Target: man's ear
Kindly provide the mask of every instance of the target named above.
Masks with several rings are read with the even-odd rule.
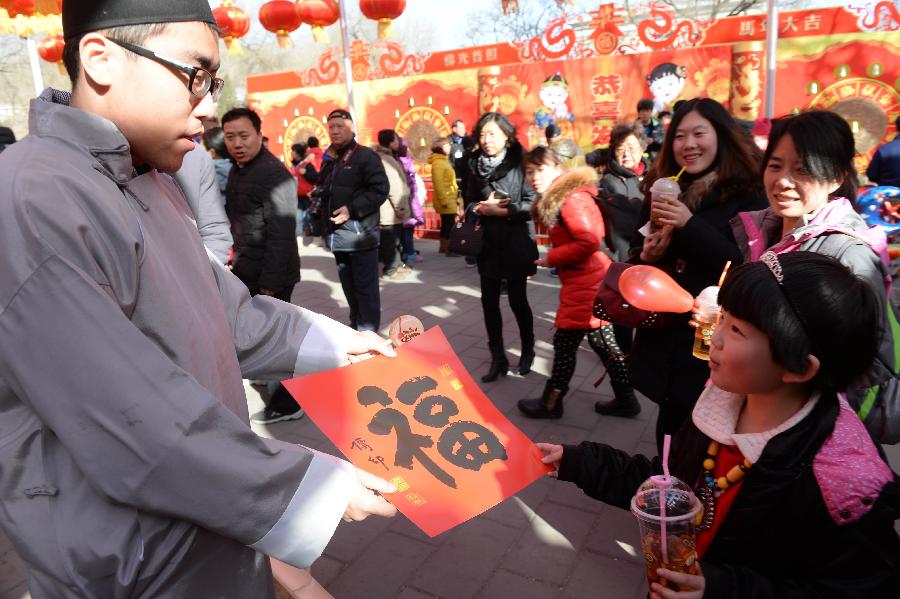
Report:
[[[805,383],[811,380],[818,372],[821,365],[819,359],[815,356],[810,354],[807,359],[804,372],[799,374],[788,371],[786,371],[781,380],[785,383]]]
[[[93,87],[108,88],[116,79],[117,56],[112,56],[115,51],[114,44],[101,34],[92,32],[84,35],[79,43],[79,52],[81,68],[86,81]]]

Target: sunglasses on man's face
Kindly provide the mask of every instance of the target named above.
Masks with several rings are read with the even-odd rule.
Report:
[[[182,72],[189,76],[188,87],[191,94],[199,98],[205,97],[207,93],[211,94],[214,102],[218,100],[225,83],[223,79],[214,77],[208,70],[183,63],[162,56],[150,50],[130,43],[108,38],[112,42],[133,53]]]

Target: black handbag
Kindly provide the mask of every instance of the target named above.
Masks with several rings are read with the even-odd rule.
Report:
[[[634,328],[663,328],[669,324],[668,315],[640,309],[628,303],[622,295],[619,288],[619,280],[623,272],[634,265],[628,263],[614,262],[609,265],[606,274],[599,288],[594,302],[593,311],[594,316],[604,321]]]
[[[481,253],[483,238],[483,231],[480,220],[477,216],[471,220],[467,218],[470,210],[475,206],[474,202],[466,211],[463,219],[456,223],[456,225],[451,229],[448,248],[448,252],[468,256],[476,257]]]

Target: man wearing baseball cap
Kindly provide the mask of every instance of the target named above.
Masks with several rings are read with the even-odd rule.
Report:
[[[72,95],[49,88],[31,104],[29,136],[0,155],[0,355],[0,524],[27,565],[32,597],[275,597],[267,554],[302,568],[318,557],[341,518],[358,521],[370,514],[391,515],[396,510],[374,491],[391,493],[394,486],[330,455],[255,435],[250,429],[241,377],[279,379],[340,366],[352,355],[391,351],[373,334],[360,334],[328,318],[261,295],[251,298],[244,285],[205,251],[186,202],[167,172],[177,171],[222,88],[215,23],[206,0],[66,0],[63,9],[66,66],[73,83]]]
[[[382,161],[372,149],[360,145],[355,138],[355,129],[351,114],[344,109],[335,109],[326,117],[332,144],[324,154],[317,192],[321,194],[325,227],[324,237],[327,245],[334,254],[342,287],[350,308],[350,326],[360,331],[377,331],[380,327],[381,309],[380,305],[378,248],[380,244],[379,208],[388,199],[389,183]]]

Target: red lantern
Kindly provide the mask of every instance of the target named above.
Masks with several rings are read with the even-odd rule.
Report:
[[[233,5],[232,0],[223,0],[222,5],[212,11],[217,23],[219,30],[219,35],[224,41],[230,54],[241,54],[242,50],[238,39],[246,35],[250,28],[250,21],[248,15],[241,9]]]
[[[278,39],[279,47],[286,48],[294,45],[289,36],[289,34],[299,28],[302,23],[296,12],[294,4],[288,0],[272,0],[262,5],[259,12],[259,20],[265,29],[276,34]]]
[[[4,3],[4,5],[7,9],[8,15],[13,18],[19,15],[22,15],[27,17],[35,14],[37,10],[34,0],[12,0]]]
[[[312,26],[313,39],[318,43],[328,43],[328,37],[324,27],[332,25],[340,18],[340,10],[337,0],[297,0],[295,4],[296,12],[301,21]]]
[[[66,71],[62,62],[63,54],[65,46],[65,42],[62,35],[52,35],[43,39],[37,46],[37,53],[45,61],[56,64],[62,74]]]
[[[378,21],[378,38],[383,39],[392,36],[391,20],[398,18],[402,14],[406,7],[406,0],[360,0],[360,7],[361,11],[367,18]]]

